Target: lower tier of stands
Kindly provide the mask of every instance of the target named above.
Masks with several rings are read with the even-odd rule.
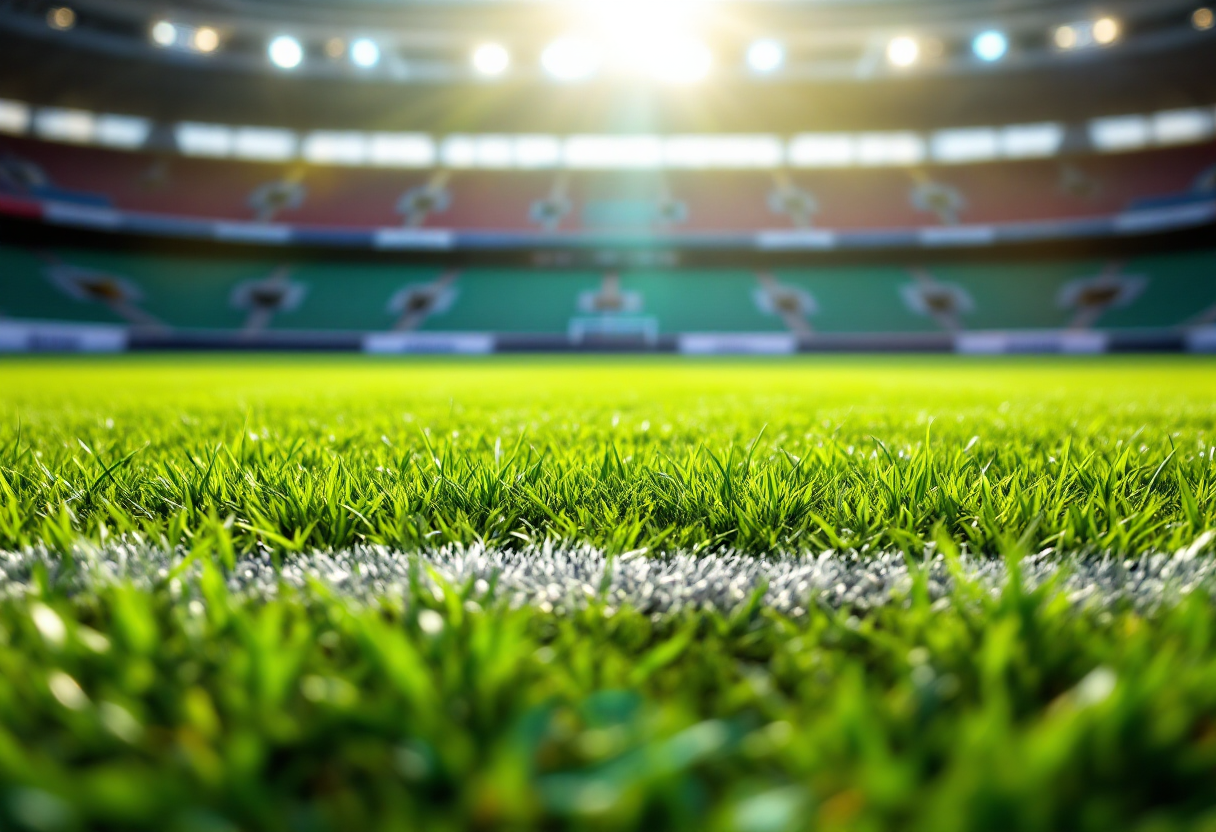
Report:
[[[0,333],[0,349],[73,348],[56,337],[84,325],[94,333],[117,332],[123,346],[358,346],[385,351],[486,351],[505,348],[610,347],[696,351],[786,351],[803,347],[895,346],[1000,348],[1012,342],[990,340],[999,333],[1065,332],[1076,351],[1095,351],[1116,343],[1143,343],[1145,334],[1206,332],[1216,321],[1216,250],[1144,255],[1121,261],[1071,259],[914,265],[841,265],[756,272],[740,269],[661,269],[614,272],[533,268],[448,270],[387,262],[283,261],[223,254],[201,257],[79,248],[35,249],[0,245]]]

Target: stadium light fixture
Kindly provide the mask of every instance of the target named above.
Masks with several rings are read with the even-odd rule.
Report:
[[[889,42],[886,53],[888,61],[891,65],[900,68],[909,68],[919,60],[921,52],[920,44],[915,38],[908,36],[901,36],[893,39]]]
[[[1094,41],[1098,44],[1104,46],[1110,45],[1114,43],[1119,39],[1121,32],[1121,25],[1115,18],[1109,17],[1104,17],[1095,21],[1092,26],[1092,36]]]
[[[1206,31],[1212,29],[1216,22],[1216,16],[1211,8],[1201,7],[1193,12],[1191,19],[1193,27],[1199,31]]]
[[[1080,36],[1076,27],[1072,25],[1063,25],[1056,28],[1053,35],[1053,41],[1056,47],[1061,50],[1071,50],[1077,47],[1080,42]]]
[[[332,60],[337,60],[341,58],[346,54],[347,48],[346,41],[339,37],[333,37],[326,41],[323,48],[325,55]]]
[[[975,37],[972,43],[972,50],[976,57],[985,62],[996,62],[1002,59],[1008,52],[1009,44],[1007,36],[1002,32],[995,30],[990,30],[981,33]]]
[[[218,48],[220,40],[218,31],[212,27],[206,26],[197,28],[192,36],[191,43],[194,50],[201,53],[206,54],[213,52]]]
[[[76,14],[72,9],[65,6],[51,8],[47,13],[47,22],[50,27],[57,30],[64,31],[68,30],[74,27],[76,22]]]
[[[358,38],[351,43],[349,48],[351,62],[361,68],[372,68],[379,62],[381,55],[380,49],[376,42],[368,38]]]
[[[268,43],[268,55],[270,62],[281,69],[290,70],[299,66],[303,59],[303,49],[299,41],[293,37],[286,35],[278,35]]]
[[[755,41],[748,49],[746,59],[751,70],[760,74],[767,74],[775,71],[783,65],[785,57],[785,50],[779,42],[769,39]]]
[[[594,73],[599,64],[598,52],[594,45],[580,38],[573,36],[562,36],[546,47],[541,56],[541,63],[544,70],[557,80],[571,82],[586,79]]]
[[[162,47],[167,47],[171,46],[176,42],[178,35],[176,26],[167,20],[159,20],[153,24],[150,30],[150,37],[155,44]]]
[[[484,43],[475,48],[471,57],[472,66],[477,73],[483,76],[490,77],[498,76],[505,72],[510,63],[510,56],[505,47],[496,43]]]

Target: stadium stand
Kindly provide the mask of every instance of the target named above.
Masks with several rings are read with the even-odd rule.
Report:
[[[1061,260],[1027,263],[909,267],[849,265],[756,272],[740,269],[636,269],[618,273],[583,270],[472,267],[462,270],[364,262],[277,263],[263,258],[198,258],[77,249],[38,251],[4,245],[0,250],[0,268],[6,276],[0,328],[49,321],[120,326],[134,334],[136,344],[221,343],[199,335],[226,335],[235,341],[280,333],[344,335],[353,349],[370,333],[457,334],[485,336],[488,348],[573,348],[604,345],[676,348],[682,335],[714,333],[731,336],[783,334],[794,340],[754,340],[751,349],[831,346],[833,336],[938,335],[919,343],[926,348],[957,348],[967,333],[1037,330],[1128,335],[1171,333],[1179,345],[1190,328],[1216,323],[1216,250],[1135,257],[1123,262]],[[399,342],[406,348],[456,349],[441,338]],[[747,340],[726,338],[719,348],[749,350]],[[1080,340],[1078,349],[1105,349],[1109,344]]]
[[[154,227],[156,219],[268,223],[309,232],[365,231],[367,237],[339,237],[352,244],[373,240],[375,230],[402,226],[468,232],[484,246],[515,236],[578,234],[665,234],[681,236],[745,235],[772,229],[816,228],[842,232],[889,232],[938,227],[1033,223],[1049,226],[1040,235],[1068,235],[1069,224],[1113,217],[1152,205],[1193,205],[1213,215],[1216,146],[1210,144],[1106,156],[998,162],[963,166],[799,171],[567,171],[391,170],[185,158],[173,155],[100,149],[5,137],[0,143],[0,211],[26,214],[43,206],[69,221],[119,222],[122,213],[143,219],[143,228]],[[105,218],[69,210],[73,206],[114,211]],[[190,225],[163,225],[162,230],[190,235]]]
[[[598,67],[562,63],[530,4],[505,4],[493,21],[492,64],[480,63],[469,33],[484,26],[479,4],[408,4],[399,17],[372,3],[358,12],[379,29],[354,32],[349,10],[314,2],[306,28],[292,28],[299,10],[270,0],[235,0],[224,9],[190,0],[156,12],[107,1],[79,10],[0,2],[0,284],[0,348],[316,347],[388,350],[626,349],[726,351],[862,348],[999,350],[1209,349],[1216,317],[1216,114],[1210,82],[1212,28],[1181,2],[1128,0],[1119,13],[1031,4],[1007,14],[960,2],[724,5],[693,27],[706,42],[689,54],[659,38],[655,58],[693,60],[677,79],[609,38],[592,49],[620,55]],[[872,27],[885,13],[909,24],[908,36],[885,35]],[[74,78],[69,96],[50,79]]]

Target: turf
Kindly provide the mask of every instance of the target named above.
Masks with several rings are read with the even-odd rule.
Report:
[[[1180,548],[1214,524],[1216,373],[1206,361],[929,362],[840,360],[820,363],[520,362],[198,362],[21,362],[0,368],[0,547],[134,532],[175,545],[225,522],[238,551],[264,545],[284,552],[368,542],[409,549],[452,542],[504,545],[555,540],[588,542],[612,551],[733,548],[760,553],[856,548],[922,548],[938,525],[972,552],[995,553],[1001,540],[1030,532],[1032,549],[1107,550],[1128,554]]]
[[[0,828],[43,830],[647,829],[1216,830],[1216,612],[1210,582],[1216,372],[1208,361],[1176,359],[1009,361],[846,359],[776,362],[195,359],[9,361],[0,370],[0,725]],[[617,567],[637,593],[618,595],[576,556]],[[1102,589],[1114,573],[1139,576],[1129,595]],[[903,569],[878,604],[871,581]],[[748,575],[739,594],[726,573]]]

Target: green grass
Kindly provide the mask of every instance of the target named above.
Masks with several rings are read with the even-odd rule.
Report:
[[[702,611],[655,618],[598,604],[568,615],[506,607],[468,585],[360,606],[317,587],[268,601],[230,596],[222,578],[234,558],[264,545],[285,559],[295,550],[377,541],[408,549],[458,542],[588,541],[612,550],[738,547],[753,552],[873,546],[919,553],[926,542],[1016,561],[1025,551],[1176,550],[1214,526],[1216,367],[1198,359],[1009,361],[854,359],[776,362],[572,361],[12,360],[0,367],[0,550],[133,534],[194,550],[204,571],[198,581],[142,589],[122,584],[70,597],[40,572],[32,596],[0,598],[0,830],[702,829],[719,830],[1216,830],[1216,608],[1205,594],[1155,612],[1077,609],[1048,588],[1029,594],[1013,583],[996,598],[961,580],[947,605],[931,605],[915,587],[906,603],[862,614],[816,608],[795,621],[752,603],[731,614]]]
[[[1132,613],[1079,615],[1040,596],[1018,595],[944,610],[887,608],[861,621],[816,611],[796,623],[756,609],[730,617],[699,613],[657,622],[623,609],[608,617],[600,606],[571,617],[464,605],[459,591],[417,599],[409,612],[360,609],[314,596],[260,604],[233,602],[213,581],[202,586],[203,610],[164,592],[145,594],[121,588],[87,599],[0,604],[0,822],[36,829],[254,830],[437,829],[821,829],[1012,830],[1216,830],[1216,617],[1208,601],[1195,600],[1149,621]]]
[[[756,552],[873,546],[919,550],[938,524],[973,552],[990,553],[1034,524],[1033,548],[1106,549],[1128,554],[1183,546],[1214,522],[1216,373],[1207,361],[861,361],[757,363],[431,361],[430,362],[307,361],[17,361],[0,370],[0,547],[131,532],[184,544],[196,531],[229,519],[238,548],[341,548],[363,540],[410,549],[452,541],[503,545],[548,538],[587,541],[614,551],[735,547]]]

